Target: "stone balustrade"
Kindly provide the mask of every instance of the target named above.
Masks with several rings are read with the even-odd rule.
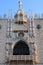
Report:
[[[33,59],[32,55],[10,55],[9,58],[9,60],[32,60]]]

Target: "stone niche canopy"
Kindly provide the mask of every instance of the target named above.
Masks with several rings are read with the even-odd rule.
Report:
[[[18,23],[19,21],[25,23],[27,22],[27,16],[23,10],[18,10],[18,11],[15,15],[14,17],[15,23]]]

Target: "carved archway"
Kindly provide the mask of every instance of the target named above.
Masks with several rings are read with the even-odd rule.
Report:
[[[19,40],[21,41],[18,41],[15,45],[13,49],[13,55],[30,55],[29,47],[28,46],[25,41]]]

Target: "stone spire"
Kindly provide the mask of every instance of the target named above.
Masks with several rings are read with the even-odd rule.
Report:
[[[26,23],[27,21],[27,16],[25,12],[23,11],[22,6],[22,0],[19,0],[18,5],[19,3],[19,8],[17,12],[14,17],[15,18],[15,22],[18,23],[23,24],[21,23]]]
[[[22,0],[20,0],[19,3],[19,9],[22,10]]]

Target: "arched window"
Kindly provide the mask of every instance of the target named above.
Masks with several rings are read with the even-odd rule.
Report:
[[[13,55],[30,55],[29,48],[28,46],[24,41],[20,40],[21,41],[17,42],[13,49]]]

